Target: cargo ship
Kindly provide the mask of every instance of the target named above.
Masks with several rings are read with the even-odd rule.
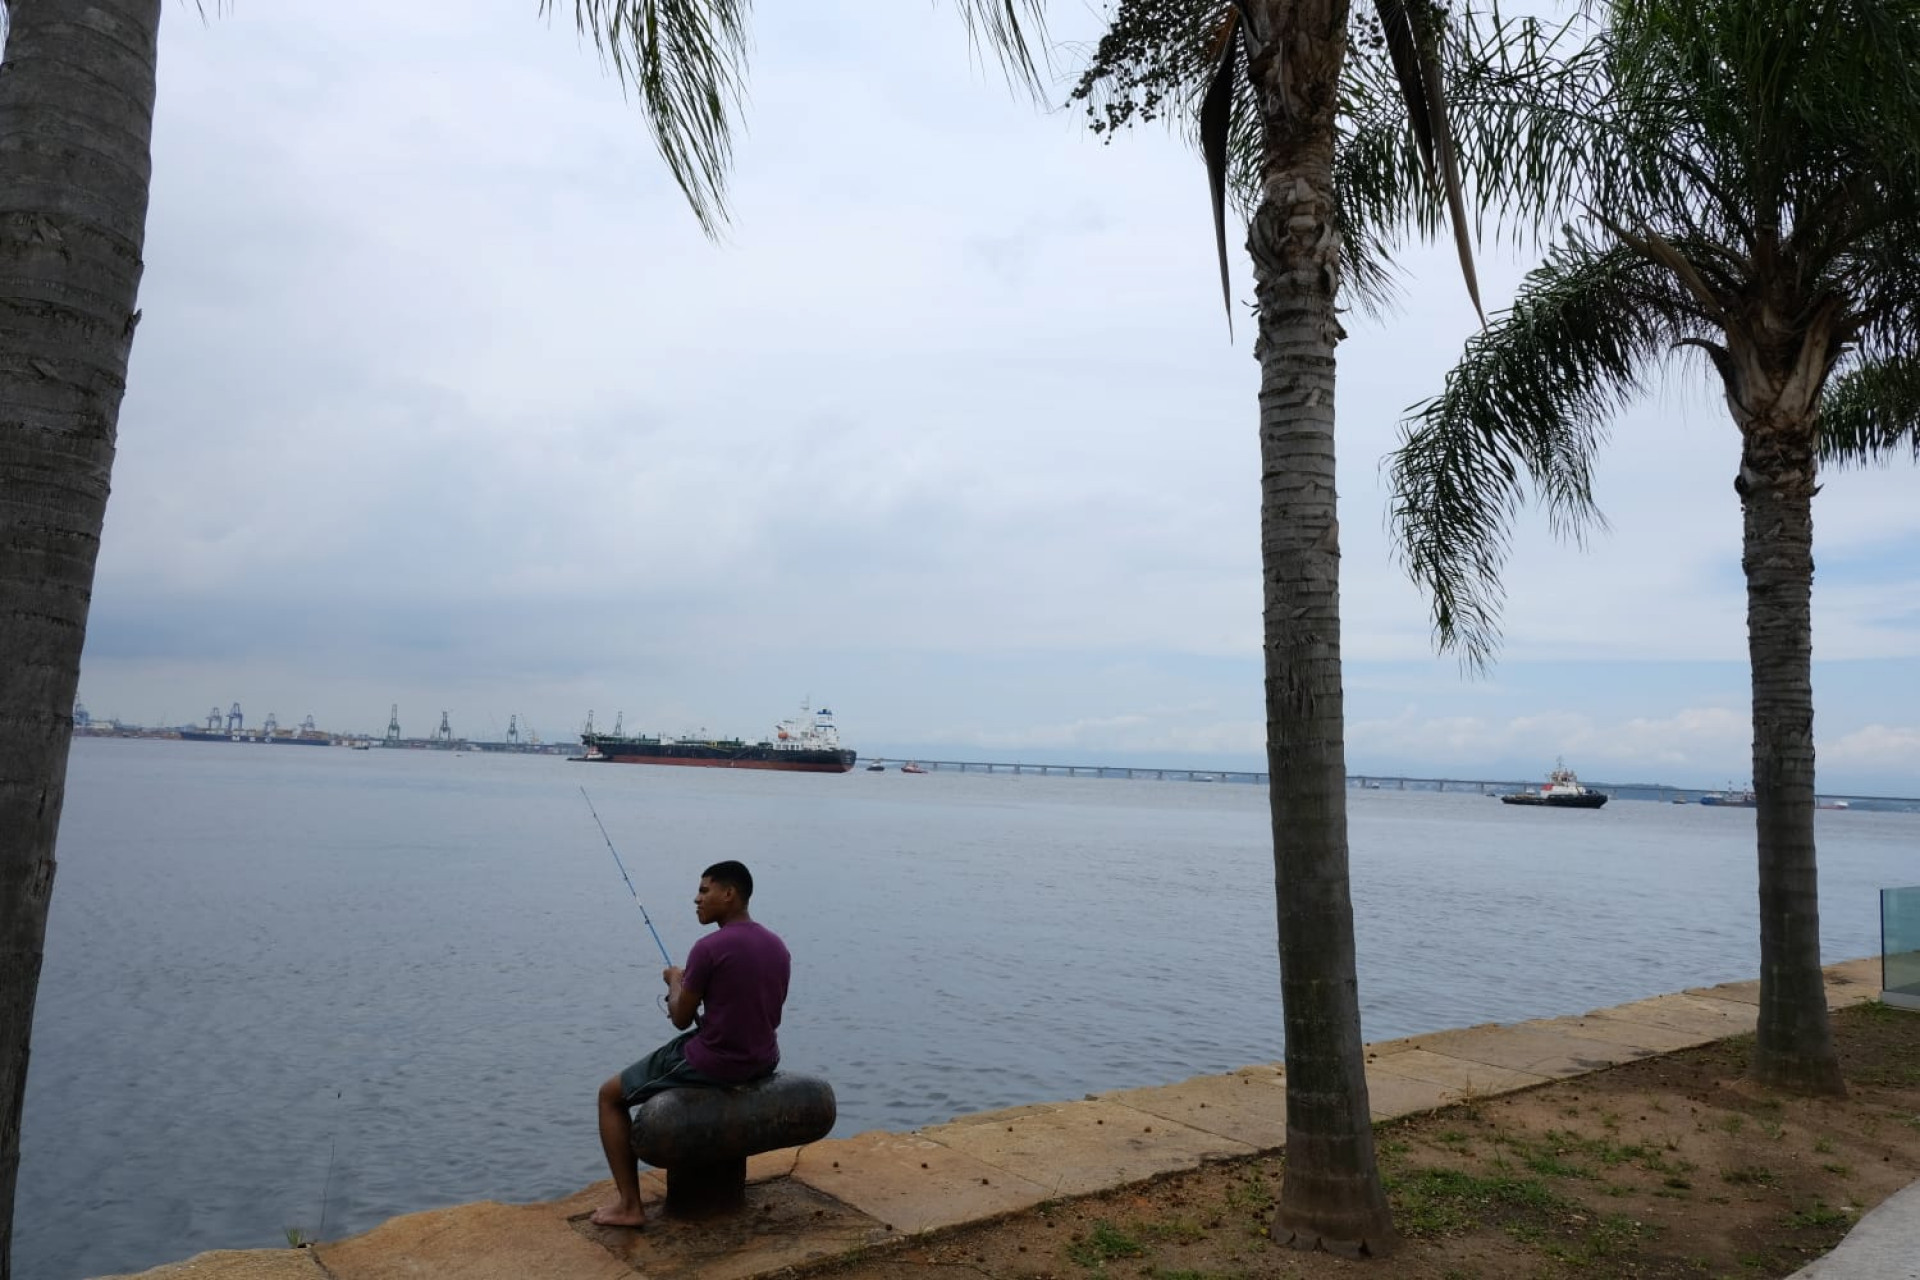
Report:
[[[816,712],[803,705],[800,716],[777,725],[771,738],[751,743],[741,739],[718,739],[659,736],[620,736],[590,732],[581,734],[586,754],[573,759],[596,762],[839,773],[853,770],[858,753],[840,746],[831,711],[823,708]]]
[[[239,704],[235,703],[230,711],[223,716],[216,707],[210,711],[203,728],[182,726],[175,731],[180,739],[185,741],[324,746],[334,745],[335,740],[332,735],[316,728],[312,715],[307,715],[297,730],[282,729],[272,713],[258,729],[246,729]]]

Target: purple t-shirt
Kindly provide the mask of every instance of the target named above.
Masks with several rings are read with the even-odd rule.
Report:
[[[773,1070],[780,1060],[776,1035],[789,985],[791,956],[778,935],[751,920],[734,922],[700,938],[692,947],[682,977],[682,989],[699,994],[703,1004],[700,1029],[682,1050],[689,1064],[711,1078],[728,1083],[756,1078]]]

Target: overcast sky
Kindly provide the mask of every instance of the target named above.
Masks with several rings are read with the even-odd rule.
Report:
[[[951,7],[867,0],[761,7],[729,231],[704,239],[620,90],[566,21],[541,23],[534,0],[244,0],[211,22],[183,3],[165,10],[146,280],[81,687],[92,713],[150,725],[196,722],[215,704],[341,731],[381,731],[395,702],[405,731],[500,738],[511,715],[551,740],[622,713],[628,729],[759,734],[810,695],[864,754],[1257,765],[1262,747],[1255,369],[1245,308],[1230,342],[1221,312],[1200,167],[1178,139],[1150,129],[1102,147],[1074,111],[1036,112],[971,53]],[[1720,786],[1751,772],[1735,434],[1700,365],[1680,363],[1614,431],[1596,480],[1612,529],[1584,550],[1556,544],[1538,512],[1522,521],[1498,668],[1475,681],[1431,648],[1425,603],[1390,557],[1381,469],[1404,407],[1436,390],[1474,319],[1447,253],[1409,251],[1406,303],[1382,322],[1355,315],[1341,352],[1339,422],[1349,763],[1353,770],[1506,777],[1542,774],[1560,755],[1590,778]],[[1920,514],[1911,467],[1830,475],[1816,506],[1815,685],[1822,790],[1920,794]],[[1504,305],[1524,264],[1489,247],[1482,264],[1491,306]],[[1055,34],[1085,38],[1094,19],[1070,7]],[[1235,297],[1252,296],[1238,251]]]

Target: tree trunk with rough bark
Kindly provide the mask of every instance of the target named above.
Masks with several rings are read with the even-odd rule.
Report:
[[[1332,175],[1338,78],[1345,52],[1347,5],[1326,0],[1271,0],[1251,6],[1250,66],[1262,108],[1266,147],[1263,196],[1248,233],[1257,291],[1266,706],[1287,1085],[1287,1164],[1271,1237],[1280,1244],[1361,1256],[1385,1256],[1397,1241],[1377,1168],[1361,1038],[1348,863],[1339,600],[1339,551],[1334,440],[1335,351],[1343,334],[1334,309],[1341,264]]]
[[[1762,418],[1743,423],[1743,453],[1738,483],[1743,509],[1743,566],[1747,585],[1760,917],[1761,992],[1752,1074],[1764,1084],[1810,1094],[1845,1093],[1832,1035],[1821,963],[1814,815],[1816,806],[1811,676],[1812,497],[1817,487],[1812,433],[1807,422]]]
[[[0,1256],[0,1280],[9,1275],[24,1090],[80,660],[133,330],[147,207],[160,0],[13,0],[0,78],[0,655],[0,998]]]

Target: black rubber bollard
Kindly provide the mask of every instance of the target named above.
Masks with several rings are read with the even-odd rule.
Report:
[[[666,1213],[680,1217],[703,1217],[735,1211],[744,1206],[746,1158],[753,1154],[818,1141],[830,1132],[838,1113],[832,1087],[823,1079],[803,1075],[776,1074],[748,1084],[726,1088],[690,1088],[670,1090],[650,1098],[637,1109],[632,1122],[631,1143],[638,1159],[667,1171]]]

